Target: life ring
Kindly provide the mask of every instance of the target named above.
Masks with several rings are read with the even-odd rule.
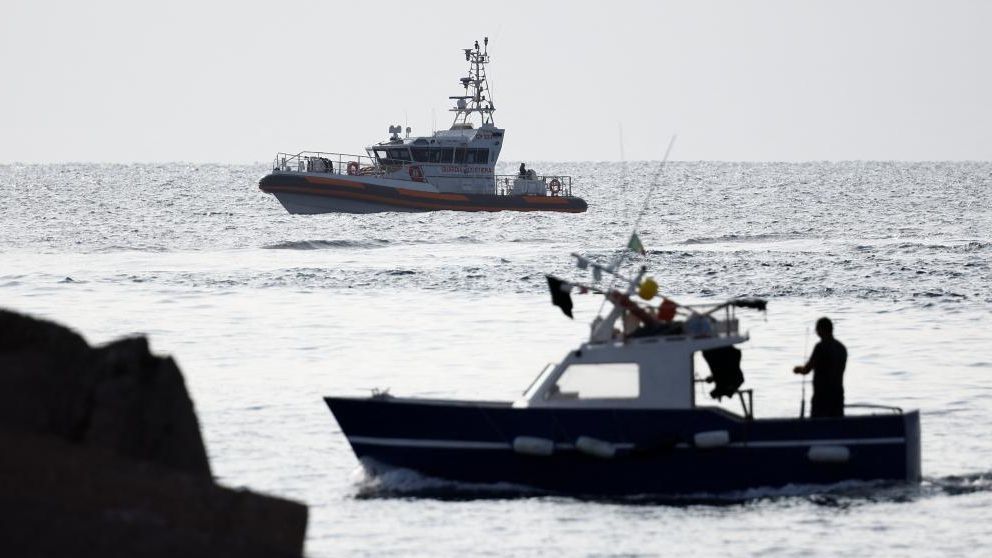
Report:
[[[561,191],[562,189],[560,181],[556,178],[555,178],[550,181],[549,190],[553,196],[557,196]]]
[[[420,166],[410,166],[408,170],[411,180],[415,182],[425,182],[424,175],[422,170]]]
[[[347,174],[353,176],[359,174],[360,168],[359,163],[355,161],[350,161],[347,165]]]

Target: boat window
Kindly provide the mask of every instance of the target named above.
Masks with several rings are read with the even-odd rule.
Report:
[[[484,149],[474,148],[472,149],[468,149],[467,157],[465,163],[489,163],[489,149]]]
[[[570,364],[546,394],[546,399],[624,399],[637,398],[640,392],[639,385],[639,366],[635,363],[609,363],[589,364]]]
[[[404,148],[388,148],[389,158],[392,159],[402,161],[410,161],[410,156],[408,150]]]
[[[389,158],[385,149],[376,149],[375,152],[377,159],[382,163],[387,163]]]
[[[453,148],[443,148],[442,151],[440,163],[451,163],[453,158]]]
[[[442,148],[432,148],[430,151],[430,163],[437,163],[446,162],[442,160]]]
[[[429,148],[411,148],[413,160],[417,162],[430,162],[430,152]]]
[[[454,159],[454,163],[461,164],[465,163],[466,158],[466,154],[467,148],[456,148],[454,154],[455,158]]]

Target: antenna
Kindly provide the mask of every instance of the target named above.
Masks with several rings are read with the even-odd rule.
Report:
[[[668,160],[669,156],[678,135],[673,135],[670,140],[663,159],[650,187],[644,202],[640,213],[634,225],[632,233],[636,233],[639,227],[641,221],[649,208],[649,203],[656,189],[660,182],[660,177],[664,170]]]
[[[660,178],[666,166],[669,156],[678,135],[673,135],[671,138],[660,165],[654,176],[641,210],[634,224],[631,235],[636,234],[642,219],[647,212],[650,200],[660,182]],[[615,264],[611,264],[612,269],[619,269],[630,251],[626,243],[623,249]],[[607,301],[607,297],[604,297],[599,310],[597,314],[601,313],[604,306]],[[610,289],[612,290],[616,283],[616,277],[611,283]]]
[[[490,61],[488,54],[488,36],[484,38],[481,48],[478,40],[474,41],[473,48],[463,49],[468,67],[468,75],[460,79],[464,91],[462,95],[448,97],[455,102],[455,107],[448,110],[455,113],[452,126],[461,128],[465,127],[470,128],[472,115],[478,113],[482,125],[494,125],[492,115],[495,109],[490,86],[487,77],[486,66]]]

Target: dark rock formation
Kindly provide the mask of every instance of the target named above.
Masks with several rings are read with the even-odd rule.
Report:
[[[172,359],[152,355],[144,338],[125,339],[93,349],[76,333],[55,324],[0,310],[0,556],[96,555],[101,556],[291,556],[301,554],[307,514],[305,506],[288,501],[215,486],[195,413],[181,374]]]

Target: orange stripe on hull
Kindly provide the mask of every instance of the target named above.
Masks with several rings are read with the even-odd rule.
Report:
[[[469,201],[468,197],[462,194],[446,193],[427,192],[402,188],[396,188],[397,192],[402,195],[414,197],[436,199],[454,201]]]
[[[364,190],[366,185],[358,182],[347,180],[323,178],[321,177],[304,176],[306,181],[315,184],[324,184],[328,185],[349,187]]]
[[[284,192],[293,193],[311,194],[326,197],[334,197],[379,203],[387,205],[429,210],[480,211],[557,211],[578,213],[584,211],[582,208],[569,206],[554,209],[546,208],[519,206],[473,205],[455,205],[440,203],[433,203],[428,200],[408,200],[392,198],[354,191],[330,191],[313,188],[287,185],[283,185],[273,189]],[[466,196],[461,196],[467,200]]]
[[[525,195],[520,197],[526,202],[529,203],[556,205],[567,205],[568,203],[567,199],[562,197],[546,196],[531,196]]]

